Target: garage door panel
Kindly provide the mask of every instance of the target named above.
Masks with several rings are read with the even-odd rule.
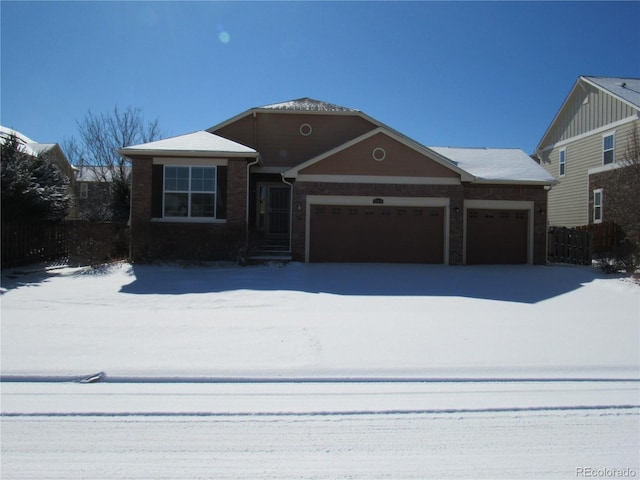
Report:
[[[310,262],[385,262],[408,263],[443,263],[444,239],[444,208],[398,207],[376,206],[345,206],[313,205],[311,209],[310,254]]]
[[[466,264],[523,264],[528,262],[528,210],[494,210],[468,209],[467,216]]]

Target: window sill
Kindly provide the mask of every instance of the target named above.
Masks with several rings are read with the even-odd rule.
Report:
[[[225,224],[227,223],[226,219],[199,218],[177,217],[166,217],[164,218],[152,218],[151,221],[153,223],[180,223],[219,224]]]

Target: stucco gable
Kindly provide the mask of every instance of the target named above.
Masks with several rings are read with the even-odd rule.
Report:
[[[439,154],[407,138],[387,129],[380,127],[291,169],[284,173],[285,178],[296,178],[301,175],[371,176],[390,177],[441,178],[471,180],[472,178],[468,173],[460,169],[452,162]]]

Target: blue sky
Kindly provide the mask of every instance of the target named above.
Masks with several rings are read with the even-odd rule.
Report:
[[[77,123],[90,110],[94,113],[109,112],[117,105],[139,107],[148,120],[158,118],[164,137],[205,129],[253,107],[303,97],[311,97],[360,110],[425,145],[515,147],[531,153],[579,75],[640,77],[640,2],[176,2],[18,2],[0,1],[1,29],[1,123],[43,143],[60,142],[77,133]]]

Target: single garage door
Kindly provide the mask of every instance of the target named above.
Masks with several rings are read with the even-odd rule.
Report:
[[[310,209],[310,250],[309,254],[311,262],[376,262],[399,263],[444,263],[444,207],[408,207],[312,205]]]
[[[523,264],[528,262],[528,211],[524,210],[468,209],[467,216],[466,264]]]

